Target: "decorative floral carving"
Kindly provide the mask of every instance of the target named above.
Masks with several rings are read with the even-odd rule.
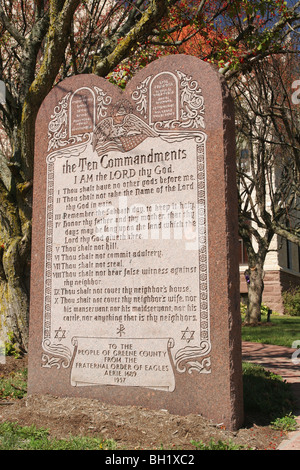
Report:
[[[68,103],[71,95],[71,91],[68,94],[64,96],[57,106],[54,109],[54,114],[51,115],[51,120],[48,126],[48,136],[49,140],[48,151],[68,144],[67,137],[67,132],[68,110]]]
[[[204,104],[204,100],[201,89],[198,84],[197,80],[193,80],[191,76],[189,77],[181,71],[177,71],[177,75],[179,76],[180,80],[180,84],[182,88],[181,97],[181,118],[183,122],[178,126],[186,128],[189,127],[196,128],[200,127],[205,128],[204,116],[205,108]]]
[[[51,344],[50,340],[45,340],[43,343],[43,347],[44,351],[48,352],[50,354],[43,354],[42,359],[44,362],[41,367],[48,368],[55,367],[58,369],[62,368],[68,368],[72,357],[71,352],[69,348],[61,344]]]
[[[107,95],[103,90],[95,86],[94,85],[94,89],[96,93],[97,97],[97,120],[98,120],[107,116],[107,107],[111,104],[112,100],[111,96]]]
[[[200,373],[210,373],[210,359],[206,358],[200,362],[199,358],[207,355],[210,351],[211,347],[209,341],[201,341],[200,346],[187,346],[177,351],[175,358],[175,363],[176,369],[179,373],[183,373],[187,371],[190,373],[194,370]]]
[[[148,76],[141,84],[137,86],[137,90],[133,92],[132,97],[133,100],[136,101],[136,110],[142,114],[145,117],[147,113],[147,102],[148,86],[149,82],[152,77],[153,76]]]

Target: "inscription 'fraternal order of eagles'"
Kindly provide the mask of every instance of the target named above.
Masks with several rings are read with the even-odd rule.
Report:
[[[49,97],[47,140],[44,144],[46,194],[44,229],[45,237],[43,282],[40,369],[46,371],[67,370],[70,389],[104,386],[162,391],[172,394],[176,390],[178,377],[206,376],[213,374],[209,287],[210,279],[208,240],[206,103],[199,77],[178,65],[157,71],[149,66],[141,81],[136,80],[123,95],[103,79],[87,76],[80,76],[61,83],[57,100]]]

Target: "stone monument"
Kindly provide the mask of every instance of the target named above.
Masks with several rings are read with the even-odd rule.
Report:
[[[129,83],[124,92],[104,79],[93,75],[78,75],[63,81],[53,88],[42,104],[36,123],[29,363],[29,394],[47,394],[94,398],[111,404],[144,406],[153,409],[166,409],[175,414],[198,413],[231,429],[237,429],[243,422],[237,219],[237,201],[235,179],[235,142],[233,105],[226,86],[211,66],[193,57],[178,55],[159,59],[138,73]]]

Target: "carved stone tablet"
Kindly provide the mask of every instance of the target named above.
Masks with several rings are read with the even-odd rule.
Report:
[[[198,413],[234,429],[242,424],[241,340],[239,310],[239,291],[234,123],[231,99],[216,71],[202,61],[188,56],[170,56],[155,62],[136,75],[123,93],[104,79],[91,75],[80,75],[67,79],[52,90],[41,107],[36,126],[29,367],[29,393],[51,393],[56,395],[89,397],[116,404],[163,408],[177,414]]]

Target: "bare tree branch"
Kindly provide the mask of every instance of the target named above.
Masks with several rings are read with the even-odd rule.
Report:
[[[20,46],[24,46],[25,42],[25,38],[24,37],[11,22],[5,13],[2,6],[0,4],[0,19],[5,28],[9,33],[16,41]]]

